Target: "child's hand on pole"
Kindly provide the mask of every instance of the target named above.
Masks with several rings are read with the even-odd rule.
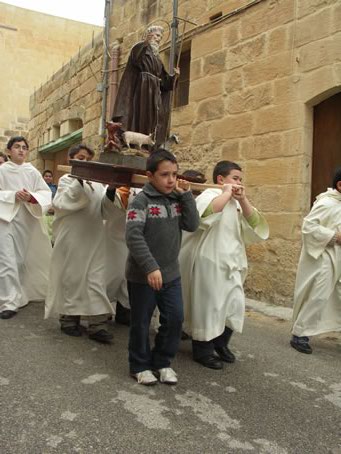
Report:
[[[240,185],[233,185],[233,189],[232,190],[233,196],[236,200],[240,201],[244,200],[246,196],[245,194],[245,190],[244,186]]]
[[[181,194],[190,190],[190,182],[189,182],[186,180],[178,179],[176,183],[176,187],[175,190],[180,194]]]
[[[231,197],[233,193],[233,185],[231,184],[224,184],[222,190],[223,193],[226,193],[230,195]]]

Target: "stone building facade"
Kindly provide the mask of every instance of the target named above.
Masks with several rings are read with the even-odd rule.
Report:
[[[300,248],[300,229],[303,217],[309,210],[314,196],[328,185],[333,168],[341,164],[341,3],[336,0],[235,0],[228,1],[207,0],[179,0],[179,16],[197,24],[187,24],[180,62],[181,73],[172,116],[172,131],[179,134],[181,142],[175,149],[182,169],[195,168],[211,176],[213,166],[220,159],[236,160],[244,168],[244,178],[250,200],[265,213],[271,227],[271,238],[265,243],[248,248],[250,272],[247,282],[247,291],[249,296],[285,305],[291,305],[297,264]],[[53,153],[47,160],[39,141],[43,140],[44,146],[53,147],[52,134],[54,124],[80,118],[83,125],[82,139],[89,142],[99,150],[101,145],[98,129],[101,114],[100,98],[92,72],[86,64],[86,58],[100,71],[100,45],[97,57],[86,57],[74,63],[74,69],[60,71],[31,98],[32,110],[30,137],[36,147],[33,156],[40,167],[53,165]],[[168,24],[172,15],[172,2],[160,0],[122,0],[114,2],[110,23],[110,50],[120,49],[119,74],[123,68],[131,46],[140,39],[148,24],[160,21],[166,27],[165,40],[162,50],[164,61],[168,60],[169,50]],[[60,101],[62,105],[53,112],[51,104]],[[73,80],[75,72],[82,78]],[[183,21],[178,30],[183,31]]]
[[[33,11],[0,2],[0,97],[1,101],[0,118],[0,150],[4,152],[9,136],[24,132],[28,129],[29,111],[29,98],[33,91],[48,80],[48,78],[64,64],[86,44],[92,40],[93,34],[101,33],[102,27],[86,24]]]

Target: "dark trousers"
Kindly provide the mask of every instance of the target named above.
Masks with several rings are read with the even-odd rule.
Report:
[[[219,336],[209,341],[202,341],[192,340],[192,344],[193,358],[196,359],[200,359],[210,355],[214,354],[214,349],[217,348],[226,347],[234,331],[226,326],[224,332]]]
[[[128,288],[131,311],[131,320],[129,338],[129,357],[130,373],[137,373],[146,370],[154,370],[169,367],[171,362],[178,350],[181,335],[183,319],[183,308],[181,288],[181,279],[179,278],[163,285],[161,291],[155,291],[147,284],[134,283],[128,281]],[[155,344],[153,350],[150,349],[149,334],[149,328],[152,316],[156,307],[158,307],[160,314],[160,326],[157,334],[155,338]]]

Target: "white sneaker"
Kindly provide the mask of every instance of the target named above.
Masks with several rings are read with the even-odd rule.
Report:
[[[147,386],[151,385],[155,385],[157,383],[157,379],[154,375],[151,370],[145,370],[143,371],[138,373],[132,374],[130,375],[135,378],[139,384],[145,385]]]
[[[171,368],[163,368],[158,370],[159,375],[159,379],[161,383],[169,384],[170,385],[174,385],[178,383],[177,375],[173,369]]]

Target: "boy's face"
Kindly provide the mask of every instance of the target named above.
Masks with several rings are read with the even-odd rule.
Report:
[[[92,156],[90,155],[86,149],[80,149],[74,156],[72,159],[77,160],[81,160],[90,161],[92,160]]]
[[[175,189],[178,171],[178,166],[177,164],[167,160],[166,160],[159,163],[157,170],[153,173],[147,171],[147,175],[150,183],[162,194],[169,194]]]
[[[44,174],[43,178],[47,184],[52,184],[53,180],[53,177],[51,173],[48,172]]]
[[[25,142],[23,141],[18,141],[20,142],[15,142],[12,146],[8,151],[8,155],[10,156],[12,162],[16,164],[20,165],[24,163],[29,152],[28,148]]]
[[[242,183],[242,173],[240,170],[232,169],[230,173],[226,176],[218,175],[217,178],[217,183],[222,185],[227,184],[236,184],[241,185]]]

